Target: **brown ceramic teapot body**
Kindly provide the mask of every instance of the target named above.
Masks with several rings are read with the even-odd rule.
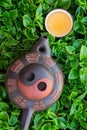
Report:
[[[48,38],[45,36],[44,36],[40,38],[37,44],[35,44],[35,45],[30,53],[26,54],[14,62],[9,68],[7,72],[6,79],[6,88],[10,99],[18,106],[24,110],[22,117],[21,124],[22,130],[27,130],[27,129],[29,125],[30,119],[34,111],[38,111],[46,109],[48,107],[56,102],[60,96],[62,92],[63,84],[63,75],[61,70],[54,60],[51,58],[49,45]]]

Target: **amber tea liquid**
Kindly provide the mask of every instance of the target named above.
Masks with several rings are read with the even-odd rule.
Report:
[[[66,11],[62,9],[58,9],[51,11],[47,16],[45,20],[45,26],[48,32],[53,35],[57,37],[62,37],[68,34],[71,30],[73,25],[73,21],[71,15]]]

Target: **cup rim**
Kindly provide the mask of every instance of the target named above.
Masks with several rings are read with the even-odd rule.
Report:
[[[59,38],[63,37],[69,34],[71,31],[73,27],[73,19],[70,13],[67,11],[63,9],[55,9],[51,11],[46,15],[45,20],[45,27],[48,32],[52,35]],[[70,19],[72,24],[69,30],[65,35],[61,35],[59,36],[54,34],[50,32],[47,26],[47,21],[49,16],[55,12],[63,12],[67,14],[68,15]]]

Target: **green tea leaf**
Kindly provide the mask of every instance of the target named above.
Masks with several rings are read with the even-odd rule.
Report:
[[[11,112],[13,116],[17,116],[20,115],[21,110],[15,110]]]
[[[79,65],[79,61],[78,58],[74,58],[76,59],[70,61],[71,67],[75,69],[75,70],[78,69]]]
[[[37,9],[37,6],[35,4],[31,3],[29,5],[29,9],[33,11]]]
[[[85,67],[86,68],[81,68],[80,71],[80,79],[82,83],[86,83],[87,81],[87,68]]]
[[[83,17],[81,20],[82,23],[86,25],[87,25],[87,17]]]
[[[80,62],[79,65],[84,68],[85,67],[87,66],[87,60],[84,60]]]
[[[34,33],[33,33],[30,31],[29,30],[25,30],[24,32],[26,37],[30,40],[35,40],[39,37]]]
[[[72,46],[66,46],[66,49],[67,53],[71,54],[75,53],[75,48]]]
[[[10,16],[12,20],[16,20],[17,16],[18,16],[18,12],[17,9],[12,10],[10,12]]]
[[[59,128],[66,129],[67,127],[67,125],[65,119],[62,117],[58,117],[57,121],[58,125]]]
[[[83,0],[76,0],[76,3],[80,6],[84,6],[86,4],[86,0],[81,1]]]
[[[70,114],[71,115],[75,113],[76,109],[76,105],[73,103],[71,107]]]
[[[5,74],[0,74],[0,82],[4,82],[5,80]]]
[[[80,58],[81,62],[82,60],[86,60],[87,58],[87,47],[83,45],[82,46],[80,52]]]
[[[69,98],[69,100],[74,100],[78,94],[78,93],[73,91],[70,95]]]
[[[32,24],[32,20],[30,16],[27,14],[23,16],[23,23],[24,27],[27,27],[31,25]]]
[[[79,48],[80,50],[81,45],[85,43],[85,40],[83,39],[78,39],[74,41],[73,44],[73,45],[77,50],[77,52]]]
[[[37,23],[41,30],[43,30],[43,24],[39,21],[37,21]]]
[[[84,24],[80,24],[80,28],[78,29],[78,33],[83,34],[87,33],[86,32],[86,29]]]
[[[71,0],[60,0],[62,1],[58,2],[58,7],[61,8],[66,9],[66,10],[70,7],[71,3]]]
[[[41,129],[42,130],[51,130],[51,124],[49,123],[47,123],[43,125]]]
[[[8,28],[12,26],[12,21],[10,17],[10,13],[7,11],[6,10],[3,14],[3,16],[2,20],[4,25]]]
[[[0,102],[0,111],[5,111],[9,109],[9,107],[6,103],[2,102]]]
[[[0,120],[0,128],[4,127],[3,126],[3,121]]]
[[[34,128],[35,128],[39,129],[45,121],[45,118],[44,120],[43,115],[39,114],[38,113],[35,117],[34,122]]]
[[[9,117],[7,112],[0,112],[0,120],[4,121],[8,121]]]
[[[6,92],[4,88],[2,87],[4,86],[0,86],[0,97],[2,98],[6,98]]]
[[[11,1],[12,0],[0,0],[0,6],[7,8],[10,8],[12,6]]]
[[[80,121],[81,126],[85,129],[87,129],[87,122],[83,120],[79,119]]]
[[[56,119],[56,117],[55,113],[51,112],[50,111],[49,116],[51,119]]]
[[[79,100],[83,100],[86,95],[86,92],[85,92],[78,97]]]
[[[38,19],[41,15],[42,17],[42,5],[40,4],[37,9],[36,12],[36,19]]]
[[[80,26],[78,21],[74,21],[74,30],[77,31],[78,30]]]
[[[69,74],[68,79],[71,80],[77,79],[79,76],[78,70],[76,70],[72,68]]]
[[[58,111],[60,107],[60,103],[58,102],[55,103],[55,104],[50,107],[51,111],[53,112],[57,112]]]
[[[69,126],[69,129],[72,130],[76,130],[78,126],[77,120],[75,119],[73,119]]]
[[[17,122],[18,121],[17,117],[12,115],[9,120],[9,124],[10,126],[14,126]]]

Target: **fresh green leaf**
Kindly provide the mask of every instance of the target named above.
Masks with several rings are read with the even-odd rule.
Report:
[[[86,32],[86,29],[84,24],[80,24],[80,26],[78,30],[77,29],[78,33],[83,34],[87,33]]]
[[[0,0],[0,6],[7,8],[10,8],[12,6],[11,1],[12,0]]]
[[[86,60],[87,58],[87,47],[83,45],[82,46],[80,52],[80,58],[81,62],[82,60]]]
[[[58,2],[58,7],[61,8],[66,9],[66,10],[70,7],[71,3],[71,0],[60,0],[62,1]]]
[[[3,14],[3,16],[2,20],[4,25],[8,28],[12,26],[12,21],[10,17],[10,13],[7,11],[6,10]]]
[[[76,109],[76,105],[73,103],[71,107],[70,114],[71,115],[75,113]]]
[[[85,40],[81,39],[78,39],[74,41],[73,44],[73,45],[77,50],[78,52],[78,50],[81,46],[81,45],[85,43]]]
[[[73,91],[70,95],[69,98],[69,100],[74,100],[78,94],[78,93]]]
[[[66,46],[66,49],[67,53],[71,54],[75,53],[75,48],[72,46]]]
[[[87,129],[87,122],[83,120],[79,119],[80,121],[81,126],[85,129]]]
[[[23,23],[24,27],[27,27],[31,25],[32,27],[32,20],[30,16],[26,14],[26,15],[23,16]]]
[[[5,74],[0,74],[0,82],[4,82],[5,80]]]
[[[34,34],[30,31],[28,30],[25,30],[24,33],[27,38],[32,41],[33,40],[35,40],[39,37],[35,34]]]
[[[37,9],[37,6],[35,4],[31,3],[29,5],[29,9],[33,11]]]
[[[58,127],[62,129],[66,129],[67,127],[67,125],[65,119],[62,117],[58,117],[57,121],[58,123]]]
[[[35,116],[34,123],[34,128],[40,129],[39,128],[41,127],[45,120],[43,117],[43,115],[38,114]]]
[[[75,70],[78,69],[79,65],[79,61],[78,58],[74,58],[76,59],[70,61],[71,67],[75,69]]]
[[[74,21],[74,30],[77,31],[78,30],[80,26],[78,21]]]
[[[48,114],[51,119],[56,119],[56,115],[52,112],[51,112],[49,113]]]
[[[9,107],[6,103],[2,102],[0,102],[0,111],[5,111],[9,109]]]
[[[13,112],[12,110],[12,115],[16,116],[20,115],[20,112],[22,111],[18,110],[14,110]]]
[[[9,120],[9,124],[10,126],[14,126],[17,122],[18,121],[17,117],[12,115]]]
[[[80,71],[80,79],[82,83],[86,83],[87,81],[87,68],[85,67],[86,68],[81,68]]]
[[[53,112],[57,112],[58,111],[60,107],[60,103],[58,102],[55,103],[55,104],[50,107],[51,111]]]
[[[9,117],[7,112],[0,112],[0,120],[4,121],[8,121]]]
[[[83,24],[87,25],[87,17],[83,17],[81,20],[82,24]]]
[[[0,128],[4,127],[3,126],[3,121],[0,120]]]
[[[68,78],[69,80],[73,80],[78,78],[79,76],[78,70],[76,70],[72,68],[70,71]]]
[[[3,98],[1,99],[6,98],[6,90],[2,87],[4,86],[0,86],[0,97]]]
[[[51,130],[51,124],[49,123],[47,123],[43,125],[41,129],[42,130],[47,130],[45,129],[50,130]]]
[[[76,130],[78,126],[77,120],[75,119],[73,119],[69,126],[69,129],[72,130]]]
[[[82,61],[79,63],[80,66],[84,68],[85,67],[87,66],[87,60],[86,59]]]
[[[12,10],[10,12],[10,16],[12,20],[16,20],[16,19],[18,15],[17,9]]]
[[[36,12],[36,19],[38,19],[42,14],[42,5],[40,4],[37,9]]]
[[[86,95],[86,92],[85,92],[78,97],[79,100],[83,100]]]

